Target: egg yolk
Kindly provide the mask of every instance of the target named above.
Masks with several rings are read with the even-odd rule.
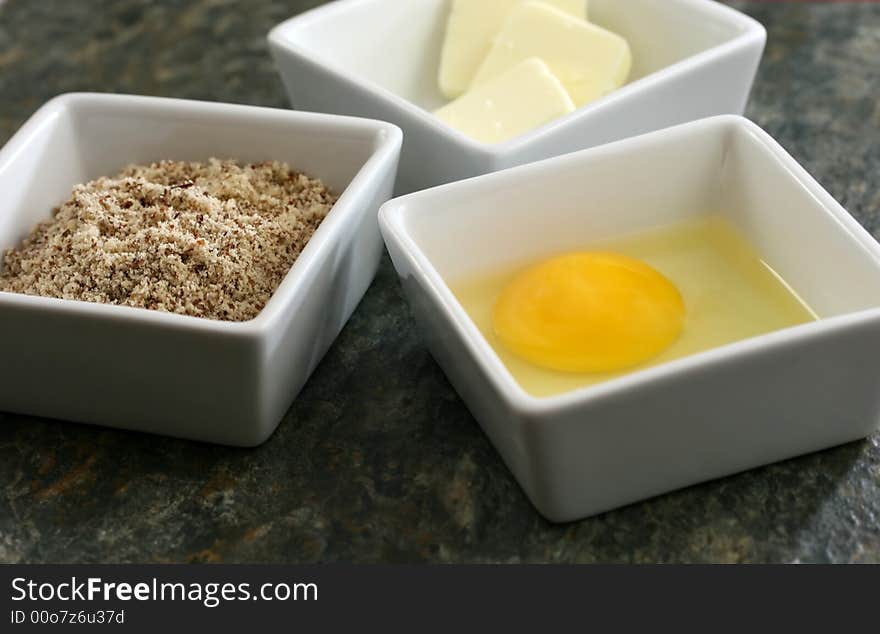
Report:
[[[495,333],[511,352],[540,367],[565,372],[594,373],[615,371],[638,365],[658,355],[679,337],[684,326],[685,306],[680,292],[667,278],[643,262],[615,253],[587,252],[560,256],[524,270],[503,290],[494,307],[492,318]]]

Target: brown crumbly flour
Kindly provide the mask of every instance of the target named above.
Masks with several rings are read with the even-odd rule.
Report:
[[[226,321],[244,321],[254,318],[263,308],[337,198],[321,183],[276,162],[243,165],[212,159],[208,163],[160,162],[145,166],[130,166],[114,177],[100,179],[75,187],[70,199],[55,210],[53,219],[38,225],[20,247],[7,252],[0,275],[0,290],[4,291],[145,308]]]

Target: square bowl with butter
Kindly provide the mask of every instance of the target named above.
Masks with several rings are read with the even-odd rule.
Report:
[[[371,117],[396,123],[405,135],[397,192],[406,193],[594,146],[707,116],[743,113],[766,40],[765,28],[748,16],[710,0],[337,0],[283,22],[269,33],[269,45],[294,108]]]
[[[246,106],[121,95],[69,94],[46,103],[0,151],[0,347],[3,369],[0,384],[0,410],[239,446],[259,445],[272,433],[372,282],[384,248],[376,220],[379,207],[392,193],[402,136],[399,129],[385,122]],[[320,179],[334,201],[291,266],[286,262],[277,268],[278,283],[252,318],[232,320],[194,316],[188,311],[250,304],[257,287],[257,263],[292,251],[291,243],[267,238],[271,228],[291,218],[291,235],[301,234],[305,225],[293,223],[300,211],[291,203],[265,212],[275,192],[249,189],[258,170],[271,169],[277,191],[306,191]],[[211,193],[198,177],[157,184],[139,177],[105,178],[130,165],[192,167],[213,157],[230,161],[208,166],[220,179],[219,188]],[[235,282],[229,304],[221,303],[225,280],[208,277],[219,268],[221,277]],[[244,250],[251,237],[266,254],[260,261]],[[169,297],[164,306],[145,308],[139,298]],[[237,186],[252,194],[253,206],[235,193]],[[94,195],[92,187],[110,182],[115,187]],[[140,243],[126,237],[137,222]],[[61,290],[50,296],[43,293],[60,279]],[[99,288],[110,288],[104,301],[95,299]],[[299,171],[287,173],[277,167],[283,161]],[[177,296],[189,303],[176,307],[169,302]],[[246,166],[233,174],[232,159]],[[24,256],[41,252],[42,262]]]
[[[537,508],[552,521],[574,520],[672,490],[868,436],[878,427],[880,359],[880,245],[767,134],[743,117],[723,115],[408,195],[384,204],[379,223],[405,292],[434,356]]]

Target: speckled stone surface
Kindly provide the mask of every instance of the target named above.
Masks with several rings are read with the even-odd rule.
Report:
[[[574,524],[549,525],[534,511],[422,344],[387,260],[366,298],[272,438],[257,450],[236,450],[0,413],[0,562],[425,562],[703,562],[880,562],[880,437],[691,488]],[[286,104],[263,39],[272,24],[319,2],[290,0],[118,0],[8,0],[0,5],[0,142],[5,141],[41,103],[57,93],[75,90],[118,91],[280,106]],[[732,2],[767,25],[770,41],[748,114],[773,134],[875,235],[880,234],[880,3]]]

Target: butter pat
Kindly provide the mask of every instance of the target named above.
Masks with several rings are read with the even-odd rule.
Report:
[[[453,0],[452,8],[447,25],[446,35],[442,51],[439,78],[440,89],[447,98],[453,99],[461,95],[469,88],[478,68],[489,52],[494,37],[501,29],[509,13],[519,5],[523,4],[528,0]],[[545,0],[550,4],[575,17],[585,19],[587,14],[587,0]]]
[[[525,59],[535,57],[542,58],[567,89],[575,104],[579,107],[599,98],[624,84],[631,70],[632,57],[628,43],[620,36],[540,2],[525,2],[511,11],[486,58],[475,76],[473,86],[479,86],[494,79]]]
[[[520,135],[573,111],[575,106],[566,90],[544,62],[536,58],[530,58],[519,63],[492,80],[470,91],[463,96],[433,113],[442,121],[477,140],[486,143],[499,143]]]

